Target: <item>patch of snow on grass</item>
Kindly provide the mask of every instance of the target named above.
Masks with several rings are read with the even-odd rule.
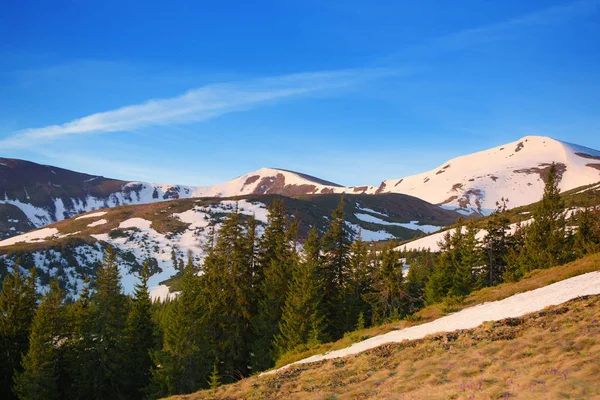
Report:
[[[106,219],[102,219],[95,221],[87,225],[87,227],[93,227],[105,224],[108,222]]]
[[[387,343],[418,339],[434,333],[474,328],[487,321],[496,321],[508,318],[514,318],[544,309],[546,307],[560,304],[580,296],[600,294],[600,272],[596,271],[571,278],[537,289],[514,295],[502,300],[485,303],[468,308],[427,323],[389,332],[354,344],[350,347],[325,354],[312,356],[276,370],[270,371],[264,374],[271,374],[282,370],[292,365],[342,357],[362,352],[382,345]]]
[[[27,243],[36,242],[41,242],[45,239],[52,236],[56,235],[58,233],[58,229],[54,228],[45,228],[30,232],[1,241],[0,242],[0,247],[9,246],[14,244],[23,242]]]
[[[89,218],[93,218],[100,217],[108,213],[106,212],[108,211],[99,211],[101,212],[96,212],[80,216],[79,216],[74,219],[77,220]]]
[[[389,222],[368,214],[358,213],[353,214],[360,220],[362,221],[380,225],[396,226],[400,226],[408,229],[415,230],[420,230],[426,233],[436,232],[441,228],[439,226],[427,225],[419,225],[419,221],[411,221],[407,223]]]

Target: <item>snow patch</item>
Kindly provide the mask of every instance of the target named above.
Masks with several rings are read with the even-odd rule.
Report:
[[[517,294],[502,300],[485,303],[471,307],[427,323],[394,331],[356,343],[347,348],[307,358],[275,370],[264,373],[265,375],[275,373],[294,365],[342,357],[359,353],[388,343],[419,339],[431,334],[466,329],[474,328],[487,321],[496,321],[508,318],[515,318],[523,315],[541,310],[547,307],[560,304],[580,296],[600,294],[600,272],[591,272],[571,278],[537,289],[528,292]]]
[[[108,211],[99,211],[101,212],[96,212],[80,216],[76,217],[75,220],[85,219],[90,218],[94,218],[102,216],[108,213],[106,212]]]

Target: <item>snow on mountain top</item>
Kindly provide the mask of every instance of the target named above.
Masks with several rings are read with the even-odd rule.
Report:
[[[514,318],[544,309],[546,307],[560,304],[580,296],[600,294],[600,272],[592,272],[561,281],[541,288],[517,294],[502,300],[485,303],[468,308],[427,323],[389,332],[354,344],[347,348],[330,352],[322,355],[316,355],[296,362],[275,370],[264,373],[264,375],[276,373],[296,364],[315,362],[327,359],[333,359],[359,353],[382,345],[387,343],[418,339],[434,333],[455,331],[461,329],[471,329],[487,321],[496,321],[508,318]]]
[[[486,213],[494,209],[496,203],[502,197],[508,198],[510,208],[532,203],[539,199],[543,190],[545,177],[551,164],[556,162],[561,179],[559,187],[563,191],[600,181],[600,152],[595,150],[541,136],[527,136],[512,143],[452,159],[430,171],[400,179],[383,181],[380,191],[409,194],[433,203]]]

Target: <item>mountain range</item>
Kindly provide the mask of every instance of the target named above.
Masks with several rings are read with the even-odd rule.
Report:
[[[254,215],[259,224],[259,234],[267,219],[267,209],[274,197],[283,197],[288,215],[296,214],[301,221],[300,236],[304,237],[311,226],[317,226],[322,233],[326,229],[329,216],[344,194],[347,225],[367,241],[412,239],[438,230],[454,223],[461,213],[484,215],[490,212],[501,197],[508,198],[510,207],[528,205],[540,199],[546,174],[552,162],[558,166],[560,189],[564,191],[600,182],[600,151],[539,136],[528,136],[512,143],[447,161],[431,171],[403,178],[386,180],[377,186],[344,186],[308,175],[283,169],[264,168],[214,186],[189,186],[117,180],[20,160],[0,158],[0,219],[0,271],[0,278],[18,258],[24,267],[38,266],[43,281],[58,273],[64,275],[69,291],[76,293],[85,275],[93,275],[101,259],[104,248],[109,244],[119,251],[126,291],[134,285],[134,274],[145,259],[152,258],[154,275],[150,283],[156,286],[177,273],[173,258],[185,258],[189,252],[198,263],[203,259],[203,246],[209,225],[218,228],[223,217],[237,206],[244,215]]]

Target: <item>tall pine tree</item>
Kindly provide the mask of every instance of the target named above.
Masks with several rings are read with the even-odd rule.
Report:
[[[314,226],[310,231],[304,246],[303,256],[301,261],[295,263],[293,270],[291,283],[284,306],[278,333],[275,342],[277,353],[280,355],[308,344],[311,338],[316,339],[322,338],[323,322],[322,304],[321,304],[323,293],[322,262],[320,251],[320,242],[317,231]]]
[[[5,277],[2,283],[2,290],[0,294],[0,399],[12,399],[16,398],[12,391],[14,374],[22,372],[21,358],[28,352],[30,334],[38,297],[36,290],[36,282],[37,276],[35,268],[29,271],[29,276],[22,276],[18,262],[13,267],[13,272]]]
[[[67,396],[60,386],[60,378],[64,373],[64,346],[66,319],[63,303],[64,293],[60,288],[57,279],[52,279],[50,286],[50,290],[43,298],[33,320],[32,329],[29,340],[30,344],[28,351],[23,360],[23,371],[15,376],[15,391],[20,399],[59,399]]]
[[[290,223],[286,215],[284,205],[282,200],[275,198],[269,209],[268,223],[258,245],[257,270],[255,281],[255,288],[258,293],[258,310],[256,315],[253,319],[253,323],[255,338],[252,344],[252,365],[254,369],[259,370],[267,369],[273,365],[275,354],[274,339],[280,333],[279,326],[292,273],[292,269],[295,259],[295,244],[294,229],[288,230]]]
[[[333,340],[340,337],[346,332],[352,330],[353,326],[352,321],[347,318],[347,294],[350,289],[349,285],[350,251],[353,233],[345,224],[344,215],[344,200],[343,195],[338,205],[332,214],[329,228],[322,240],[322,247],[324,258],[325,300],[326,312],[326,320],[328,324],[327,332]]]
[[[152,318],[151,309],[152,305],[148,291],[148,282],[150,275],[148,266],[149,262],[147,260],[142,267],[139,277],[140,281],[135,287],[130,311],[127,320],[125,335],[125,344],[124,349],[126,357],[125,361],[126,381],[125,393],[129,399],[144,398],[144,391],[149,385],[151,377],[151,370],[154,366],[151,357],[151,352],[156,349],[157,343],[157,328]]]

